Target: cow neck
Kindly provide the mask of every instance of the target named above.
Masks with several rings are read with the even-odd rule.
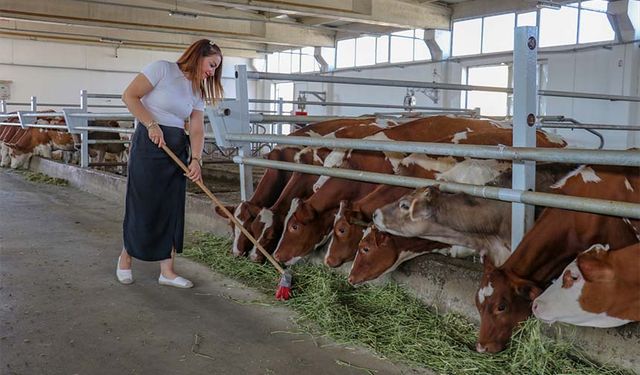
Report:
[[[329,210],[338,208],[341,200],[354,200],[362,197],[373,190],[377,185],[375,184],[355,181],[337,178],[329,178],[325,184],[314,194],[306,201],[317,213],[323,213]]]
[[[277,200],[271,208],[274,214],[279,215],[286,215],[289,209],[291,200],[295,198],[300,198],[304,199],[313,193],[312,188],[313,183],[318,179],[318,175],[312,175],[295,172],[292,176]]]
[[[406,194],[410,193],[411,189],[396,186],[386,185],[381,185],[358,201],[354,202],[354,209],[359,211],[370,221],[375,210],[387,204],[397,200]]]

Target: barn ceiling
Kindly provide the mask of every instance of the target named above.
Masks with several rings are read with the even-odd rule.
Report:
[[[93,45],[118,45],[124,48],[142,48],[180,51],[194,41],[203,37],[215,40],[230,56],[255,57],[268,52],[306,46],[333,46],[337,38],[384,33],[410,28],[449,29],[452,18],[468,17],[478,14],[535,7],[536,0],[516,0],[506,1],[484,0],[292,0],[106,0],[0,0],[0,37],[77,43]]]

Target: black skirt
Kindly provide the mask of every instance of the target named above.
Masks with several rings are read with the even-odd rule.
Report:
[[[124,247],[131,256],[137,259],[147,261],[157,261],[169,259],[173,247],[178,253],[182,252],[184,233],[184,221],[186,186],[186,177],[178,165],[160,148],[149,139],[146,127],[140,124],[136,128],[131,144],[128,166],[128,175],[123,228]],[[183,129],[161,125],[166,145],[186,164],[188,159],[189,140]]]

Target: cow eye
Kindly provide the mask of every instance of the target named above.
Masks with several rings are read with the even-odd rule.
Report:
[[[403,201],[401,202],[400,203],[400,208],[404,210],[409,210],[410,208],[409,204],[407,202]]]
[[[500,303],[497,307],[497,310],[500,312],[502,312],[506,310],[506,305],[504,303]]]
[[[345,229],[343,228],[339,228],[339,230],[338,230],[340,234],[344,234],[345,233]]]
[[[294,224],[291,226],[292,230],[298,230],[298,225],[296,224]]]
[[[369,248],[368,247],[364,247],[361,249],[363,253],[367,253],[369,250]]]

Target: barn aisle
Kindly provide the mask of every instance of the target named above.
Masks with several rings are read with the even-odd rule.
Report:
[[[100,198],[73,188],[27,182],[23,175],[11,170],[0,168],[0,374],[319,374],[364,374],[362,367],[384,374],[413,374],[418,372],[394,365],[364,351],[340,348],[322,340],[318,344],[307,335],[297,335],[289,319],[292,313],[283,308],[265,306],[253,303],[243,304],[237,301],[254,301],[264,297],[189,260],[177,259],[177,270],[195,282],[196,287],[190,290],[180,290],[157,285],[158,264],[133,263],[135,283],[129,286],[120,285],[115,279],[114,267],[121,244],[122,205],[116,206]],[[196,334],[200,345],[193,345]]]

